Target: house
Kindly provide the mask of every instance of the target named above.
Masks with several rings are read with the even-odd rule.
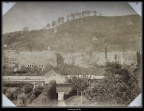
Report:
[[[114,51],[116,52],[107,52],[107,60],[110,62],[120,62],[118,63],[123,64],[124,60],[123,56],[123,52],[119,51]]]
[[[128,52],[123,52],[124,62],[124,64],[131,65],[133,64],[137,64],[137,54],[136,56],[137,52],[135,51],[126,51]]]
[[[73,63],[73,61],[72,54],[70,53],[61,53],[62,56],[64,60],[64,63],[69,64],[69,65]]]
[[[48,48],[49,50],[37,51],[31,51],[33,52],[28,51],[24,51],[19,53],[19,68],[23,66],[30,67],[36,66],[44,68],[47,64],[49,64],[55,67],[56,65],[57,67],[57,58],[54,52],[52,51],[51,50],[50,52],[50,48]]]
[[[97,51],[93,52],[89,59],[89,64],[96,64],[100,66],[105,64],[106,63],[105,52],[100,52]]]

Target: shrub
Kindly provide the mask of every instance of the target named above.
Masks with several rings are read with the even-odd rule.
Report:
[[[25,83],[23,87],[24,89],[25,94],[26,93],[31,93],[29,92],[33,91],[33,84],[29,83]]]
[[[36,98],[41,94],[44,88],[44,87],[39,86],[35,88],[34,93]]]

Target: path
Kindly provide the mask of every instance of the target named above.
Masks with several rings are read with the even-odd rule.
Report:
[[[66,106],[66,104],[64,100],[60,101],[58,101],[58,106]]]

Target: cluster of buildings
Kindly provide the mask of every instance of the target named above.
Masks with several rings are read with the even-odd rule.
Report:
[[[65,63],[69,65],[73,65],[81,67],[86,67],[84,68],[91,67],[94,65],[102,66],[106,64],[106,62],[118,62],[121,64],[132,65],[137,64],[137,51],[128,51],[124,52],[120,51],[110,52],[100,52],[96,51],[91,53],[92,54],[87,54],[87,53],[83,51],[84,52],[79,52],[69,53],[59,52],[63,58]],[[57,58],[55,52],[50,50],[50,47],[48,47],[48,50],[38,51],[25,51],[17,53],[15,50],[8,50],[4,51],[4,57],[3,55],[4,60],[4,64],[6,64],[11,67],[14,67],[17,63],[17,65],[19,68],[19,69],[23,66],[32,68],[32,67],[36,66],[41,68],[44,69],[47,64],[49,64],[55,67],[57,66]]]
[[[97,52],[92,52],[91,56],[90,54],[89,56],[88,54],[84,52],[70,53],[61,53],[61,55],[62,55],[64,59],[64,63],[70,64],[82,67],[86,67],[87,65],[87,67],[91,65],[95,64],[99,66],[102,66],[106,64],[106,62],[119,62],[120,64],[124,64],[128,65],[137,64],[137,51],[130,51],[124,52],[118,51],[120,52],[116,51],[118,52],[107,52],[107,55],[105,52],[101,52],[95,51]]]
[[[57,58],[54,52],[50,50],[50,48],[47,49],[49,50],[37,51],[23,51],[18,53],[14,50],[9,51],[5,51],[3,55],[4,55],[4,64],[7,64],[7,66],[14,67],[15,67],[16,63],[17,64],[19,69],[23,66],[31,68],[36,66],[43,69],[45,68],[47,64],[49,64],[55,67],[56,65],[57,67]]]
[[[64,76],[55,72],[55,71],[52,70],[48,72],[43,76],[2,76],[3,83],[4,82],[9,82],[7,83],[13,82],[17,83],[24,82],[32,83],[34,85],[34,89],[37,86],[43,86],[47,84],[49,84],[50,81],[55,80],[57,84],[56,89],[56,90],[58,94],[58,100],[63,100],[64,98],[64,94],[68,94],[71,90],[71,85],[67,82],[67,78],[70,78],[71,76],[72,75],[68,75]],[[104,78],[104,76],[86,75],[87,76],[89,76],[87,77],[91,79],[89,80],[100,80]],[[84,75],[73,75],[76,76],[81,77]]]
[[[58,73],[56,73],[56,72],[52,70],[48,72],[43,76],[2,76],[3,81],[8,82],[28,82],[34,84],[36,86],[42,86],[46,84],[49,84],[50,81],[55,80],[57,84],[68,84],[67,82],[67,78],[71,78],[72,75],[66,75],[62,75]],[[92,80],[95,79],[99,80],[104,78],[104,76],[88,75],[86,75],[88,78]],[[82,75],[73,75],[74,76],[78,77],[80,78],[84,76]]]

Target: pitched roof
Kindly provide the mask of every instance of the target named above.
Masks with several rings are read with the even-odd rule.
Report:
[[[54,74],[58,75],[57,74],[57,73],[52,70],[50,71],[44,75],[44,76],[48,78],[49,77]]]
[[[54,52],[52,51],[44,50],[40,52],[38,51],[34,51],[32,52],[28,51],[24,51],[19,53],[19,59],[29,59],[27,58],[32,59],[41,59],[41,58],[45,59],[56,58],[56,56]]]
[[[20,64],[29,65],[46,65],[47,63],[47,61],[42,59],[35,59],[37,60],[33,59],[24,59],[26,60],[22,60],[20,63]]]

